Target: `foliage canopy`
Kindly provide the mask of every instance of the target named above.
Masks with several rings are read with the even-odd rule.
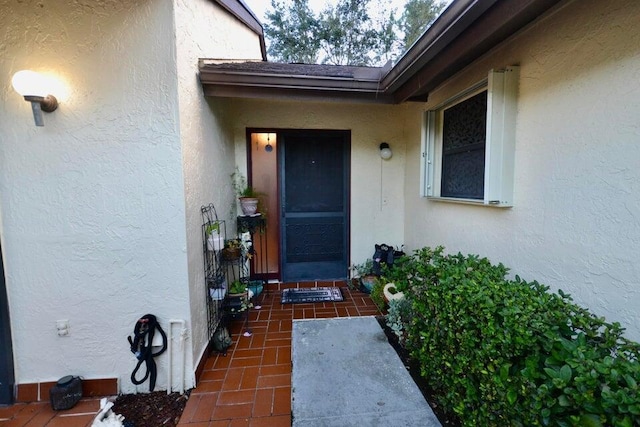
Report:
[[[269,45],[268,53],[275,61],[293,63],[319,63],[337,65],[357,65],[362,66],[381,65],[400,56],[426,29],[437,17],[445,5],[439,0],[408,0],[400,18],[396,18],[390,6],[390,0],[339,0],[334,4],[329,4],[319,13],[314,13],[309,6],[308,0],[271,0],[271,10],[267,12],[264,30]]]

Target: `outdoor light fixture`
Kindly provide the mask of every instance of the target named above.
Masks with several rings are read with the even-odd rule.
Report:
[[[44,126],[42,111],[49,112],[55,111],[58,106],[57,99],[52,95],[48,93],[47,82],[45,78],[38,73],[28,70],[23,70],[14,74],[12,81],[12,85],[15,91],[24,97],[25,100],[31,103],[33,113],[36,126]]]
[[[267,152],[271,152],[273,150],[273,146],[271,144],[270,139],[270,135],[271,134],[267,133],[267,143],[265,147],[265,151]]]
[[[392,156],[392,151],[388,143],[384,142],[382,143],[381,143],[379,147],[380,149],[380,154],[381,158],[385,160],[389,160]]]

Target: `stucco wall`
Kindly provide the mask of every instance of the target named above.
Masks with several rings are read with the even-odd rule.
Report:
[[[172,0],[105,0],[98,2],[15,0],[1,0],[0,15],[0,227],[10,307],[17,383],[55,380],[68,373],[88,378],[119,377],[123,392],[135,390],[128,377],[136,361],[125,338],[132,333],[135,321],[147,312],[156,314],[163,323],[171,318],[188,319],[190,315],[188,293],[183,182],[178,122],[177,83]],[[35,127],[29,105],[14,92],[9,82],[14,72],[26,68],[53,74],[65,84],[67,93],[61,96],[59,110],[45,116],[45,127]],[[57,319],[69,319],[71,335],[63,338],[56,336]],[[161,356],[158,389],[166,385],[164,362],[167,356]]]
[[[408,129],[409,112],[417,109],[416,105],[387,106],[364,104],[336,104],[263,100],[234,100],[231,110],[234,120],[234,134],[236,145],[236,159],[242,170],[246,171],[246,128],[318,129],[351,130],[351,263],[360,263],[372,256],[375,243],[386,243],[398,246],[404,244],[404,191],[405,142],[411,137],[419,137],[419,130]],[[384,141],[388,142],[393,150],[393,157],[387,161],[380,160],[379,144]]]
[[[184,170],[187,248],[189,275],[189,292],[191,312],[191,344],[192,354],[190,361],[194,368],[207,346],[206,289],[204,283],[201,228],[201,206],[214,202],[221,219],[228,219],[229,204],[234,203],[233,190],[230,185],[230,175],[234,169],[234,144],[228,117],[225,113],[226,100],[205,98],[197,76],[199,58],[261,59],[260,45],[258,36],[213,1],[209,0],[192,1],[180,0],[176,5],[177,58],[181,141],[183,152],[182,162]]]
[[[416,138],[407,147],[405,234],[407,243],[413,249],[427,245],[445,245],[448,252],[478,253],[512,268],[512,272],[530,280],[535,280],[571,293],[576,301],[591,308],[594,313],[622,323],[631,338],[640,340],[640,268],[637,259],[640,249],[640,144],[640,31],[640,3],[633,0],[584,0],[570,2],[519,34],[431,93],[428,108],[436,105],[484,77],[490,68],[514,64],[521,66],[516,137],[515,175],[515,206],[511,209],[498,209],[437,202],[419,198],[420,142]],[[417,115],[412,120],[417,127],[421,117]]]

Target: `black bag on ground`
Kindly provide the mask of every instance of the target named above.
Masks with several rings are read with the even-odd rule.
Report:
[[[222,354],[226,356],[227,350],[231,345],[232,341],[231,336],[227,327],[220,325],[213,334],[212,343],[214,351]]]

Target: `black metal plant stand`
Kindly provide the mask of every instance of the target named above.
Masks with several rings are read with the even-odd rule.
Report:
[[[228,287],[226,275],[223,266],[221,252],[222,247],[226,238],[226,226],[224,220],[219,220],[216,210],[213,204],[209,204],[201,207],[202,220],[203,264],[207,306],[208,332],[208,338],[211,340],[215,331],[223,320],[224,311],[223,306]]]

